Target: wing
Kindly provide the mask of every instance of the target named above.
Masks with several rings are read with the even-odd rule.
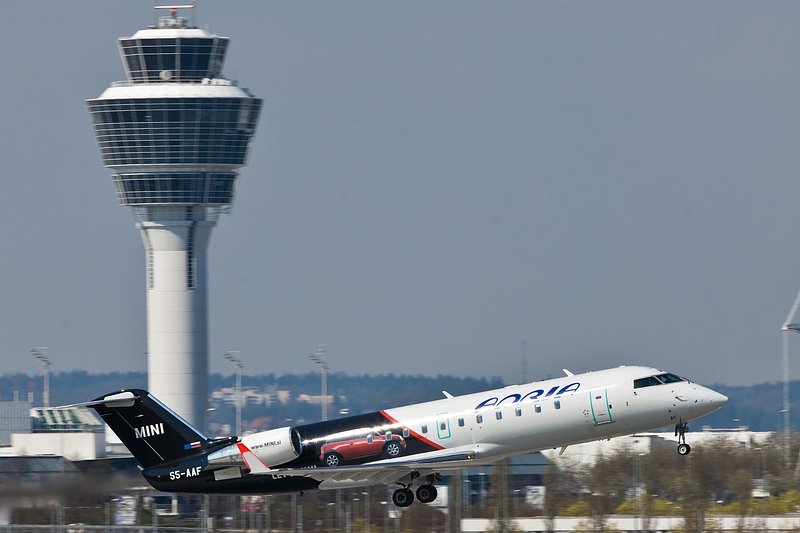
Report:
[[[356,465],[348,465],[336,467],[292,468],[279,468],[262,471],[254,471],[249,475],[271,475],[308,477],[320,481],[320,490],[379,484],[389,484],[397,482],[409,482],[417,477],[447,470],[453,470],[475,465],[478,454],[471,448],[464,447],[459,449],[441,450],[419,454],[412,457],[387,459]]]

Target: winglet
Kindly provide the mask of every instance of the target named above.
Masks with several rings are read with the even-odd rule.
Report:
[[[445,397],[449,399],[454,397],[454,396],[447,391],[443,390],[441,392],[443,393]]]
[[[251,474],[261,474],[266,473],[269,469],[247,446],[240,442],[237,445],[238,449],[242,456]]]
[[[565,374],[565,375],[569,377],[574,375],[575,374],[567,369],[562,369]]]

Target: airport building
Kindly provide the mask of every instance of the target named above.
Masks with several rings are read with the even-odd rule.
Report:
[[[107,446],[104,425],[92,411],[76,407],[60,408],[31,407],[31,403],[26,401],[15,401],[11,402],[0,402],[0,413],[13,415],[8,417],[0,417],[0,457],[22,457],[55,456],[73,461],[92,460],[106,457]]]
[[[146,258],[148,389],[196,427],[202,428],[208,395],[208,372],[207,249],[211,232],[221,214],[229,211],[233,201],[240,167],[245,165],[263,102],[221,75],[229,39],[190,25],[174,6],[153,26],[117,40],[127,80],[112,83],[100,96],[87,102],[103,163],[112,170],[119,203],[131,207],[144,244]]]

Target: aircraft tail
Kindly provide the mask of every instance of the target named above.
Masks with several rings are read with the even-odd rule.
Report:
[[[84,405],[94,408],[134,456],[143,469],[184,458],[208,445],[209,439],[144,389],[127,389],[121,391],[104,395]]]

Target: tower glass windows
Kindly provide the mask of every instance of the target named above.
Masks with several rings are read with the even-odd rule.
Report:
[[[255,129],[262,101],[255,98],[139,98],[135,99],[91,99],[88,104],[104,164],[108,166],[129,165],[181,164],[224,164],[240,166],[245,163],[250,141]]]
[[[119,45],[129,80],[133,83],[164,82],[182,82],[199,81],[205,78],[219,78],[227,47],[228,39],[221,37],[179,37],[177,38],[165,38],[119,39]]]
[[[232,203],[237,176],[235,172],[220,173],[204,172],[177,172],[173,173],[133,173],[117,174],[113,176],[119,201],[124,205],[180,205],[184,204],[223,205]]]

